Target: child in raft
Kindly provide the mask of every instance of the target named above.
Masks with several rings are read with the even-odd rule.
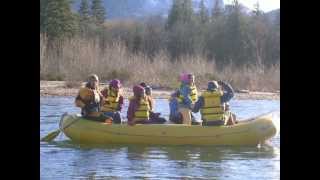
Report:
[[[146,95],[145,90],[146,89],[139,85],[137,85],[133,87],[133,92],[134,94],[135,95],[130,98],[129,99],[129,105],[127,113],[128,123],[128,125],[143,124],[152,124],[159,123],[154,120],[155,119],[150,118],[150,112],[151,108],[150,107],[150,103]]]
[[[160,116],[161,113],[156,113],[154,112],[155,106],[155,101],[152,96],[152,89],[149,85],[145,85],[147,84],[143,82],[139,84],[143,87],[144,87],[147,98],[150,104],[150,120],[151,118],[152,122],[157,123],[165,123],[166,121],[166,119],[161,117]]]
[[[124,98],[121,93],[121,84],[120,80],[116,79],[114,79],[109,82],[109,86],[103,89],[101,92],[104,98],[104,101],[102,105],[101,110],[106,116],[109,116],[113,118],[113,123],[121,123],[121,118],[120,113],[122,109],[124,102]]]
[[[172,94],[169,100],[170,113],[169,120],[172,122],[179,124],[184,123],[182,124],[196,125],[201,123],[197,122],[192,114],[192,110],[195,102],[197,101],[198,97],[197,87],[196,87],[195,83],[195,79],[194,75],[189,73],[190,74],[182,74],[179,79],[181,83],[180,87],[177,91]]]

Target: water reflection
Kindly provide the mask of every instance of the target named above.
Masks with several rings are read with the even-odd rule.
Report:
[[[218,146],[158,146],[136,145],[119,144],[107,145],[87,145],[74,143],[63,135],[60,135],[55,142],[49,143],[40,142],[40,173],[41,179],[279,179],[280,163],[280,135],[272,139],[269,146],[263,144],[259,149],[258,147]],[[59,116],[65,112],[76,113],[80,112],[77,108],[73,107],[73,97],[65,98],[41,98],[40,134],[43,136],[58,127]],[[279,101],[244,101],[232,101],[231,106],[240,118],[245,118],[257,115],[275,109],[279,109]],[[167,100],[157,101],[157,111],[160,111],[165,116],[169,113],[169,109],[167,105]],[[123,112],[123,117],[127,112]]]

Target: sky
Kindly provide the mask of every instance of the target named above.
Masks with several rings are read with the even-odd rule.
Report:
[[[251,9],[253,9],[255,3],[259,2],[260,9],[266,12],[276,9],[280,8],[280,0],[238,0],[240,3]],[[224,3],[227,4],[231,4],[232,0],[224,0]]]

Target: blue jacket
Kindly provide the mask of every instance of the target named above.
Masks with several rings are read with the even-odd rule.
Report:
[[[191,107],[192,101],[190,97],[191,89],[190,85],[186,84],[187,83],[182,83],[179,90],[181,96],[182,95],[184,97],[183,100],[183,102],[179,104],[180,106],[185,107],[191,109]]]
[[[168,116],[173,117],[175,117],[179,115],[178,106],[178,102],[177,98],[173,98],[169,101],[170,115]]]
[[[221,97],[221,103],[223,104],[231,100],[234,96],[234,91],[232,87],[230,85],[223,82],[222,83],[223,89],[224,91],[222,96]],[[204,99],[201,95],[198,100],[195,104],[194,109],[192,111],[196,113],[204,106]]]

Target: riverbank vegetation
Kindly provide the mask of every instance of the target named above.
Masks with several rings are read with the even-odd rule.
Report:
[[[153,16],[138,20],[129,19],[109,20],[99,0],[82,0],[78,12],[71,11],[70,4],[68,0],[59,0],[55,1],[41,0],[40,17],[40,79],[45,80],[56,80],[77,81],[85,79],[89,73],[96,73],[104,81],[119,77],[128,86],[143,81],[150,83],[155,87],[174,88],[178,86],[177,76],[182,72],[193,72],[196,76],[197,85],[204,88],[209,79],[224,80],[230,83],[237,89],[246,89],[262,91],[275,91],[280,90],[280,26],[279,17],[272,21],[257,6],[255,10],[249,13],[243,12],[241,5],[235,0],[231,6],[221,9],[216,4],[210,15],[202,2],[198,11],[195,11],[190,0],[174,0],[168,17]]]

